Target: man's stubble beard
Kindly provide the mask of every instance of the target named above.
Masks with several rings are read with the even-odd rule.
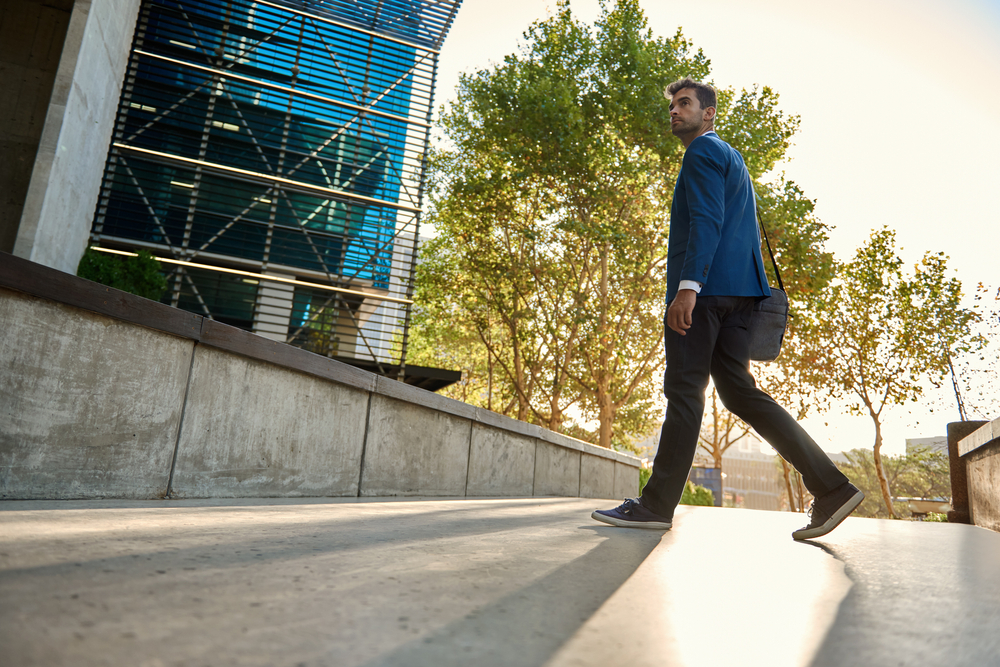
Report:
[[[698,132],[699,128],[696,123],[686,123],[682,122],[671,126],[671,132],[680,139],[684,139],[690,136],[694,136]]]

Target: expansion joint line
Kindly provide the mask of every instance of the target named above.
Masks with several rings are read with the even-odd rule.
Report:
[[[362,448],[360,460],[359,469],[357,493],[357,497],[361,497],[362,493],[363,475],[367,449],[372,401],[375,395],[375,386],[368,393],[368,398],[366,408],[366,412],[362,442]]]
[[[196,353],[199,342],[194,340],[192,347],[191,355],[183,398],[181,405],[181,413],[178,425],[168,477],[166,489],[164,495],[164,499],[171,499],[173,492],[173,483],[180,442],[182,436],[186,414],[186,412],[192,380]]]

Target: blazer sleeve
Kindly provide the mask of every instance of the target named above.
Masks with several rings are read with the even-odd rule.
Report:
[[[685,255],[685,262],[679,279],[705,283],[711,271],[713,261],[720,242],[725,212],[725,178],[726,164],[718,153],[712,150],[711,141],[696,139],[689,147],[685,155],[683,166],[690,223],[689,234]]]

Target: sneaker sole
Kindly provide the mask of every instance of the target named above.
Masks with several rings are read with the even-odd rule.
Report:
[[[865,498],[864,493],[859,491],[846,502],[823,524],[815,528],[799,530],[792,533],[793,539],[798,540],[810,539],[822,536],[827,534],[833,530],[857,508]]]
[[[603,515],[596,511],[592,513],[592,518],[600,522],[619,527],[647,529],[670,530],[673,523],[663,522],[654,522],[626,521]]]

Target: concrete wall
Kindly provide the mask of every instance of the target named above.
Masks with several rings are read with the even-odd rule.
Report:
[[[15,255],[73,274],[85,248],[98,198],[100,183],[111,137],[140,0],[76,0],[73,6],[41,133],[14,245]]]
[[[638,494],[639,462],[635,457],[603,449],[225,325],[0,253],[0,426],[0,499],[213,497],[392,496],[579,496],[616,499]]]
[[[978,526],[1000,532],[1000,419],[985,424],[958,442],[958,452],[965,466],[965,473],[967,481],[968,505],[971,522]]]
[[[43,129],[74,0],[6,0],[0,4],[0,90],[5,91],[0,97],[0,187],[0,251],[9,253],[13,250],[36,155]]]
[[[155,497],[165,494],[182,409],[194,342],[18,293],[3,290],[0,307],[0,411],[0,497],[45,498],[88,497],[105,488],[109,497]]]

